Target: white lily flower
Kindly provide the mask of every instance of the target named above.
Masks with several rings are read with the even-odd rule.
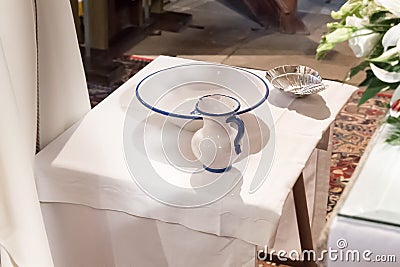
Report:
[[[360,29],[351,34],[352,38],[349,39],[348,43],[353,52],[355,56],[359,58],[361,57],[365,57],[370,54],[378,42],[380,34],[376,33],[371,30],[367,29]],[[346,25],[355,27],[359,28],[363,28],[366,22],[365,20],[355,16],[351,16],[346,18]]]
[[[398,17],[400,17],[400,0],[375,0],[375,2],[376,4],[385,8],[393,14]]]
[[[348,40],[349,45],[353,52],[355,56],[359,58],[368,56],[374,48],[379,40],[379,34],[366,29],[361,30],[357,31],[352,35],[356,36]]]
[[[359,28],[363,28],[366,23],[368,23],[368,19],[364,18],[362,18],[352,15],[354,16],[350,16],[346,17],[346,26],[351,26]]]
[[[345,41],[349,39],[352,33],[352,29],[348,28],[339,28],[334,31],[330,33],[325,36],[327,41],[330,42],[334,43],[335,42],[341,42]]]
[[[358,7],[362,1],[356,0],[348,0],[348,1],[344,3],[338,11],[332,11],[331,14],[332,18],[337,19],[341,19],[354,9]]]
[[[378,67],[372,63],[370,63],[371,70],[378,79],[384,82],[391,83],[393,83],[400,82],[400,73],[396,72],[390,72],[385,70]]]
[[[386,51],[379,56],[375,58],[370,59],[369,61],[374,62],[384,62],[389,63],[387,62],[397,56],[398,58],[398,52],[397,46]]]
[[[383,37],[382,42],[383,47],[384,45],[384,51],[387,51],[388,47],[397,45],[400,38],[400,24],[397,25],[391,28],[387,31]]]

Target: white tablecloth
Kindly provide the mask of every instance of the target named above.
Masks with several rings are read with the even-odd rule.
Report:
[[[177,224],[166,223],[156,220],[138,217],[115,211],[94,209],[86,206],[63,203],[42,203],[41,205],[47,233],[55,266],[60,267],[96,267],[100,266],[109,267],[113,266],[120,267],[132,266],[193,267],[255,267],[256,246],[238,239],[227,237],[221,237],[192,230]]]
[[[220,236],[233,237],[252,244],[263,246],[269,244],[276,231],[284,204],[294,184],[324,132],[332,122],[341,108],[356,88],[335,82],[325,81],[330,87],[318,95],[300,99],[284,95],[270,85],[270,95],[266,104],[271,109],[276,135],[275,143],[276,149],[273,163],[267,179],[260,189],[251,195],[248,190],[252,177],[252,168],[248,168],[243,175],[243,182],[224,198],[219,201],[204,207],[194,208],[178,208],[162,204],[145,194],[133,180],[125,163],[123,149],[123,125],[128,106],[135,94],[135,87],[141,79],[153,72],[166,67],[192,62],[188,60],[161,56],[157,58],[97,106],[82,119],[39,153],[36,159],[36,173],[39,196],[42,202],[57,202],[81,204],[95,208],[119,211],[137,216],[183,225],[191,229]],[[134,98],[133,112],[137,118],[137,123],[144,119],[149,112]],[[259,164],[260,153],[250,156],[249,166]],[[253,71],[263,78],[263,71]]]

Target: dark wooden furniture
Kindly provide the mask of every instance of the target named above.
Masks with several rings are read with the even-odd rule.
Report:
[[[273,27],[278,27],[281,32],[290,34],[297,33],[302,33],[309,34],[303,22],[298,18],[296,14],[297,10],[297,0],[243,0],[260,24],[267,28],[272,26]]]

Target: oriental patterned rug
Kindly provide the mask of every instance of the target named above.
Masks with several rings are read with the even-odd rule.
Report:
[[[334,123],[333,150],[331,161],[329,197],[327,208],[327,215],[328,217],[339,199],[341,194],[352,175],[369,141],[385,115],[391,98],[391,94],[381,94],[371,99],[361,106],[357,108],[357,104],[361,96],[361,92],[356,92],[350,99],[338,115]]]

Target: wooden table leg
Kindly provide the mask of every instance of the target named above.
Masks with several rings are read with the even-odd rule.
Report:
[[[294,201],[297,221],[301,247],[302,251],[306,250],[313,251],[313,245],[312,236],[308,211],[306,195],[303,174],[301,174],[297,180],[293,188]],[[315,261],[304,261],[302,266],[316,266]]]
[[[302,21],[297,15],[297,0],[243,0],[254,16],[255,16],[256,20],[266,28],[273,27],[279,27],[281,32],[286,33],[292,34],[296,33],[305,34],[309,34],[308,30]]]
[[[285,3],[289,10],[289,12],[281,12],[280,21],[280,26],[281,32],[286,33],[292,34],[296,33],[305,34],[309,34],[309,32],[306,27],[302,20],[297,16],[297,0],[284,0],[284,4]]]
[[[318,254],[318,251],[315,251],[313,245],[313,234],[311,228],[310,219],[309,215],[305,188],[305,184],[303,174],[301,174],[298,178],[292,190],[293,191],[295,210],[300,241],[302,251],[306,250],[311,251]],[[267,259],[275,263],[279,264],[283,264],[289,266],[317,266],[315,262],[311,261],[300,261],[294,260],[287,258],[284,260],[280,260],[276,255],[272,255],[267,253]],[[320,150],[324,151],[330,155],[331,151],[331,140],[333,132],[333,126],[331,125],[326,131],[323,135],[321,139],[316,148]],[[322,177],[329,176],[329,172],[325,176],[325,173]],[[318,235],[320,231],[319,230],[314,234]],[[325,165],[321,167],[325,169]],[[320,255],[316,254],[315,256],[317,257]],[[326,160],[324,157],[322,160]],[[325,208],[326,201],[324,205]],[[317,165],[319,164],[317,161]]]
[[[312,258],[315,252],[313,246],[312,233],[311,229],[306,196],[303,174],[301,174],[298,178],[293,188],[293,192],[295,208],[298,230],[302,253],[306,250],[312,253],[304,253],[305,256],[311,255]],[[304,261],[298,260],[293,260],[289,258],[282,259],[277,257],[276,255],[270,254],[267,251],[267,255],[266,259],[270,260],[275,263],[280,264],[291,266],[313,267],[317,266],[313,258],[309,259],[305,258]]]

